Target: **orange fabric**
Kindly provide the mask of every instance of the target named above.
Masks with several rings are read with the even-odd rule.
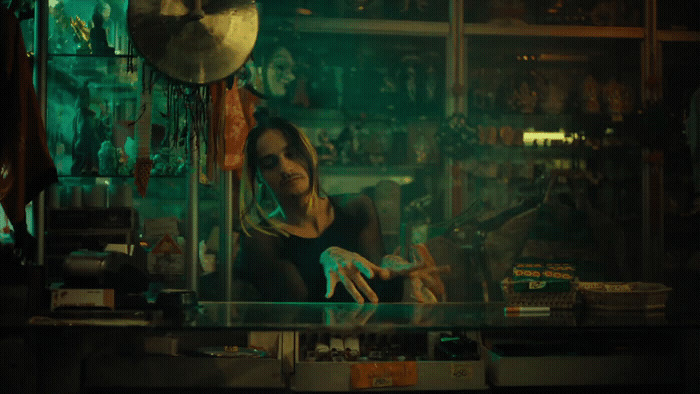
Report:
[[[32,79],[32,73],[19,23],[14,14],[5,7],[0,7],[0,62],[2,73],[0,89],[0,117],[2,121],[0,128],[0,201],[10,221],[16,224],[25,220],[25,206],[47,187],[57,181],[57,172],[49,153],[46,138],[46,131]]]
[[[220,81],[209,86],[212,99],[212,110],[210,126],[210,140],[212,144],[210,151],[211,155],[223,170],[235,170],[240,172],[243,164],[243,149],[248,133],[255,124],[253,116],[254,109],[258,98],[246,89],[237,89],[238,79],[235,77],[232,89],[226,88],[226,81]]]

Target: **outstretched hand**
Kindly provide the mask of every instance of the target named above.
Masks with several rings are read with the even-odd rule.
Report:
[[[390,272],[386,269],[379,267],[357,253],[335,246],[326,249],[320,256],[320,262],[323,267],[327,282],[327,292],[325,297],[329,298],[333,296],[337,283],[342,283],[357,303],[364,303],[363,293],[371,303],[379,303],[378,297],[369,285],[365,278],[370,279],[377,275],[386,280],[390,278]]]
[[[411,297],[417,301],[423,303],[433,303],[441,301],[446,301],[446,294],[445,287],[440,275],[451,271],[451,266],[442,266],[438,267],[425,245],[422,244],[412,245],[410,261],[406,260],[400,256],[400,248],[397,248],[393,255],[388,255],[383,258],[381,266],[390,272],[390,277],[399,276],[404,276],[408,277],[411,288]]]

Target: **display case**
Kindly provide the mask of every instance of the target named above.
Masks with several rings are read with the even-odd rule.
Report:
[[[692,24],[674,22],[666,4],[660,11],[655,1],[588,2],[572,1],[539,3],[526,1],[473,3],[467,1],[405,2],[384,0],[372,2],[258,1],[262,24],[252,56],[258,92],[265,96],[264,104],[302,127],[322,152],[322,184],[329,194],[377,193],[379,181],[389,179],[399,194],[378,193],[384,232],[390,246],[410,243],[413,228],[451,220],[476,204],[486,207],[478,219],[494,216],[545,194],[548,174],[553,168],[589,171],[609,182],[594,189],[596,207],[635,231],[627,240],[658,238],[658,216],[650,214],[649,194],[645,195],[645,155],[652,131],[645,117],[649,103],[661,98],[686,97],[687,91],[676,97],[674,87],[692,86],[679,81],[698,60],[691,55],[700,40]],[[59,185],[47,195],[47,210],[69,209],[76,185],[87,195],[106,186],[105,208],[119,205],[116,192],[131,193],[136,239],[141,237],[145,220],[174,215],[187,242],[210,240],[223,225],[220,213],[230,205],[217,174],[202,171],[206,151],[200,158],[199,191],[203,197],[194,207],[188,205],[188,139],[194,125],[187,102],[204,90],[180,86],[154,71],[152,125],[146,145],[155,165],[146,196],[137,195],[130,164],[140,143],[134,130],[139,119],[145,64],[130,48],[125,20],[127,1],[91,2],[66,1],[48,4],[46,113],[49,147],[61,177]],[[607,145],[617,145],[620,151],[635,152],[632,166],[620,173],[616,154]],[[652,277],[651,262],[632,269],[637,277]],[[219,249],[217,268],[221,273],[232,259]],[[631,205],[610,197],[621,190],[634,196]],[[455,113],[464,114],[464,124],[456,128],[446,120]],[[105,37],[88,34],[100,21]],[[80,139],[78,125],[97,136]],[[187,215],[196,209],[200,220],[192,226]],[[88,120],[81,120],[78,101],[82,99]],[[656,249],[650,260],[659,260],[663,253]],[[88,159],[78,164],[77,155],[85,153]],[[381,205],[392,199],[400,203]]]
[[[291,55],[279,50],[294,77],[279,96],[267,98],[269,107],[303,127],[320,146],[345,134],[369,150],[330,157],[322,168],[329,193],[376,193],[380,181],[388,179],[401,190],[399,206],[385,206],[383,231],[397,243],[422,240],[414,229],[454,230],[469,261],[461,267],[468,278],[487,256],[480,242],[521,203],[545,195],[552,170],[587,170],[603,176],[590,200],[610,218],[629,230],[626,247],[639,254],[629,254],[631,276],[662,281],[663,206],[659,156],[644,150],[652,138],[663,140],[665,135],[643,116],[653,100],[675,98],[684,105],[688,87],[696,83],[698,27],[668,4],[650,1],[589,2],[569,1],[332,1],[258,1],[264,22],[255,51],[255,64],[265,71],[268,54],[283,45]],[[41,314],[32,319],[28,336],[36,362],[38,392],[97,390],[108,388],[221,388],[314,391],[352,390],[352,368],[366,360],[312,360],[311,343],[318,337],[363,337],[361,344],[404,344],[414,354],[416,383],[404,389],[480,390],[498,386],[601,385],[648,386],[673,390],[695,388],[698,381],[696,286],[673,291],[666,313],[595,313],[578,305],[572,310],[554,311],[547,316],[505,316],[505,302],[493,302],[499,290],[491,286],[491,302],[381,305],[200,302],[192,320],[163,323],[163,310],[79,311]],[[89,232],[91,248],[102,248],[106,242],[143,241],[147,219],[174,217],[179,236],[211,241],[231,201],[223,201],[225,183],[197,176],[199,202],[190,206],[186,143],[191,127],[184,109],[169,104],[199,90],[179,88],[158,75],[154,84],[152,123],[148,153],[164,165],[151,176],[145,197],[137,193],[127,151],[133,149],[144,78],[142,59],[130,52],[125,25],[126,0],[108,0],[111,10],[100,52],[93,53],[85,34],[98,3],[76,1],[36,2],[50,7],[46,48],[30,46],[38,54],[47,49],[44,98],[49,147],[59,171],[60,183],[46,194],[44,262],[49,282],[61,282],[60,266],[68,250],[55,249],[54,235],[81,237]],[[100,151],[94,143],[84,150],[94,159],[73,173],[76,103],[87,86],[91,130],[103,133],[98,140],[125,152],[110,169],[100,167]],[[434,354],[442,337],[476,341],[478,350],[470,355]],[[213,357],[210,348],[227,346],[268,351],[267,357],[251,359]],[[446,134],[469,142],[445,140],[445,119],[456,112],[465,114],[465,124]],[[76,213],[97,221],[97,226],[66,227],[59,218]],[[120,227],[99,232],[111,224],[94,215],[115,208],[124,215]],[[202,286],[200,297],[223,300],[224,291],[203,294],[215,287]],[[598,89],[615,79],[609,90],[617,101],[609,101]],[[180,288],[189,286],[180,273],[168,283]],[[193,209],[199,218],[192,232],[186,231]],[[233,262],[219,259],[216,268],[220,273]],[[271,88],[261,72],[260,92]],[[486,227],[470,233],[475,218]],[[369,361],[387,366],[399,359]],[[387,379],[375,379],[374,385],[387,385]],[[500,283],[500,277],[490,276],[491,285]],[[246,295],[244,286],[232,298]],[[200,268],[196,258],[186,264]],[[552,133],[537,137],[525,132]]]
[[[586,390],[643,389],[680,391],[691,388],[697,376],[698,355],[688,346],[697,341],[697,320],[662,312],[618,311],[613,314],[580,307],[536,315],[504,313],[505,303],[447,303],[432,305],[411,304],[283,303],[202,302],[197,312],[175,320],[156,313],[94,312],[55,312],[33,317],[29,328],[43,349],[37,360],[42,371],[38,392],[56,390],[105,390],[228,389],[313,392],[350,391],[361,389],[415,391],[500,390],[506,386]]]

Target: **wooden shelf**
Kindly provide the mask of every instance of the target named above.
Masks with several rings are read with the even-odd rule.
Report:
[[[445,22],[413,21],[395,20],[365,19],[334,18],[312,17],[314,18],[301,18],[283,19],[294,27],[298,32],[311,33],[350,34],[387,35],[416,36],[441,36],[446,37],[449,32],[449,24]],[[275,20],[271,18],[270,26],[279,26],[280,19]]]
[[[298,32],[313,33],[388,35],[417,36],[440,36],[447,37],[450,27],[448,22],[408,21],[365,19],[329,18],[315,18],[302,18],[286,19]],[[626,27],[555,25],[512,25],[506,26],[489,23],[465,23],[465,35],[527,36],[540,37],[602,38],[644,39],[644,27]],[[700,33],[690,32],[680,32],[686,33],[686,40],[694,40],[694,37]]]
[[[469,23],[465,25],[465,35],[484,35],[507,36],[557,37],[584,38],[610,38],[633,39],[644,39],[644,29],[641,27],[610,27],[588,26],[554,25],[520,25],[502,26],[497,24]]]
[[[658,30],[658,37],[660,41],[664,41],[671,42],[675,41],[692,42],[700,42],[700,31],[690,31],[668,30]]]

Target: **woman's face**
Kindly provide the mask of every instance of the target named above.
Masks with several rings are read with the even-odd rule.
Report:
[[[257,165],[264,179],[279,199],[302,196],[308,193],[310,189],[310,179],[303,155],[298,149],[289,145],[283,133],[277,129],[271,129],[263,132],[257,141],[256,146],[258,160]]]

